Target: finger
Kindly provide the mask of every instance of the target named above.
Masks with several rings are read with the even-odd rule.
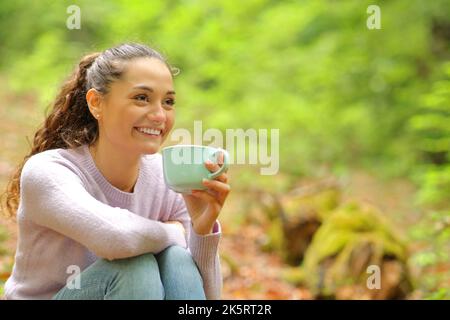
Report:
[[[224,183],[227,183],[228,179],[228,175],[225,173],[224,173],[220,175],[213,180],[215,180],[220,181]]]
[[[205,165],[208,170],[212,172],[218,171],[223,164],[224,162],[224,153],[222,152],[220,152],[217,158],[217,162],[215,163],[210,160],[209,159],[205,161]]]
[[[215,172],[219,170],[220,168],[218,164],[216,163],[214,163],[210,160],[206,160],[205,163],[205,167],[211,172]]]
[[[221,204],[219,203],[217,198],[206,191],[197,190],[193,190],[192,193],[193,196],[197,198],[201,199],[206,202],[213,206],[218,210],[220,210],[221,206]]]
[[[203,185],[215,191],[223,193],[229,193],[230,191],[230,185],[227,184],[220,181],[204,179],[202,182]]]
[[[214,180],[204,180],[203,183],[208,189],[209,190],[214,192],[216,198],[221,205],[224,203],[226,198],[231,190],[231,189],[230,185]]]
[[[222,166],[224,162],[224,153],[222,152],[221,151],[218,157],[217,161],[220,166]]]

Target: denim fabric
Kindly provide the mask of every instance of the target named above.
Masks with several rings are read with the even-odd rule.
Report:
[[[80,284],[79,288],[64,287],[52,298],[56,300],[106,300],[110,299],[151,300],[204,300],[205,296],[202,279],[195,263],[187,250],[178,246],[172,246],[155,255],[149,253],[134,257],[109,261],[101,258],[84,270],[79,276]]]

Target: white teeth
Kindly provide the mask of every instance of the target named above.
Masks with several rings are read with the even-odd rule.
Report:
[[[154,135],[159,135],[161,134],[161,130],[148,128],[137,128],[137,130],[143,133]]]

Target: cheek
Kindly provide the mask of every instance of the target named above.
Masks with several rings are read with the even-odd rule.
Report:
[[[171,110],[173,111],[169,111],[166,116],[166,125],[167,131],[170,131],[174,125],[175,119],[175,110]]]
[[[112,108],[110,108],[108,114],[104,118],[104,123],[103,121],[104,128],[110,137],[114,137],[115,139],[129,135],[140,114],[131,108],[126,108],[126,106],[108,106]]]
[[[175,111],[169,111],[168,113],[167,111],[166,118],[165,127],[166,131],[163,137],[162,138],[164,142],[167,138],[174,125],[175,119]]]

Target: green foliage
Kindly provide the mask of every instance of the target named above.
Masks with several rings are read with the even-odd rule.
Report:
[[[404,240],[400,238],[389,224],[376,209],[357,203],[348,203],[332,212],[315,234],[311,244],[307,251],[302,265],[303,273],[308,275],[307,282],[310,288],[315,294],[322,293],[326,295],[332,294],[335,288],[341,285],[360,282],[365,273],[366,265],[372,264],[381,266],[385,257],[393,258],[406,265],[407,257],[407,248]],[[358,256],[365,256],[367,253],[367,259],[363,264],[351,262]],[[322,276],[326,271],[326,277]]]
[[[418,284],[428,295],[428,299],[448,299],[450,290],[448,285],[449,281],[448,271],[441,274],[430,274],[429,270],[450,264],[449,250],[450,246],[450,120],[450,62],[442,65],[442,70],[436,77],[429,92],[423,96],[421,109],[410,121],[410,126],[416,142],[417,152],[421,159],[421,163],[415,173],[415,178],[420,186],[417,199],[419,203],[431,209],[429,215],[411,230],[412,237],[419,241],[430,243],[424,250],[414,255],[412,259],[413,264],[421,269],[424,274]],[[447,283],[446,288],[439,288],[442,284]]]
[[[419,113],[412,117],[410,121],[410,125],[416,137],[418,150],[425,159],[425,163],[423,170],[419,171],[417,176],[419,181],[422,185],[419,195],[419,202],[436,206],[443,206],[449,204],[450,194],[450,90],[450,62],[443,65],[441,76],[434,82],[430,91],[423,97],[423,105]]]
[[[447,21],[448,1],[441,0],[430,3],[402,0],[381,2],[382,30],[367,30],[366,25],[368,1],[331,2],[327,1],[282,1],[250,0],[237,5],[228,1],[110,1],[106,2],[44,0],[37,2],[19,0],[0,7],[0,62],[13,90],[34,90],[43,108],[50,101],[60,83],[83,53],[104,48],[123,41],[143,41],[163,51],[182,72],[177,80],[179,126],[190,127],[194,119],[202,119],[206,127],[227,128],[279,128],[281,135],[280,147],[282,171],[296,174],[315,174],[317,166],[324,164],[336,167],[350,164],[382,165],[387,170],[397,174],[409,169],[413,159],[409,137],[405,132],[408,117],[414,115],[419,107],[416,97],[429,89],[427,80],[438,68],[441,57],[447,48],[439,37],[433,35],[432,25],[434,21]],[[66,29],[66,8],[74,3],[81,8],[81,30]]]
[[[440,288],[440,289],[432,294],[428,297],[427,296],[427,300],[450,300],[450,290],[445,288]]]
[[[450,210],[444,211],[432,211],[423,219],[410,230],[410,238],[415,241],[422,243],[422,249],[413,255],[410,260],[412,265],[416,267],[420,271],[421,275],[416,282],[416,287],[423,291],[426,298],[431,299],[449,299],[450,288],[448,284],[450,283],[450,275],[445,267],[450,264]]]
[[[296,246],[289,246],[289,241],[299,241],[301,236],[306,237],[305,232],[308,233],[308,227],[304,226],[306,221],[319,224],[326,219],[335,208],[339,206],[341,194],[340,190],[336,187],[322,187],[322,189],[317,188],[308,192],[282,197],[279,202],[280,207],[276,206],[265,208],[265,213],[270,220],[267,231],[267,241],[263,246],[264,250],[275,252],[282,256],[283,260],[288,262],[294,260],[292,257],[296,257],[301,253],[296,251],[300,249]],[[288,235],[291,231],[287,231],[291,228],[297,231],[292,235]],[[299,228],[300,224],[304,227]]]
[[[310,252],[305,260],[305,267],[309,267],[313,265],[317,265],[328,257],[332,257],[342,251],[344,247],[359,239],[364,235],[363,238],[376,245],[380,245],[383,254],[393,256],[403,261],[407,259],[406,248],[402,240],[394,233],[389,225],[382,219],[381,214],[372,208],[366,208],[356,203],[352,203],[339,208],[329,216],[314,237],[309,251]]]
[[[7,231],[1,224],[0,226],[0,256],[1,256],[7,253],[7,251],[5,247],[4,246],[4,242],[7,240],[8,236]]]

